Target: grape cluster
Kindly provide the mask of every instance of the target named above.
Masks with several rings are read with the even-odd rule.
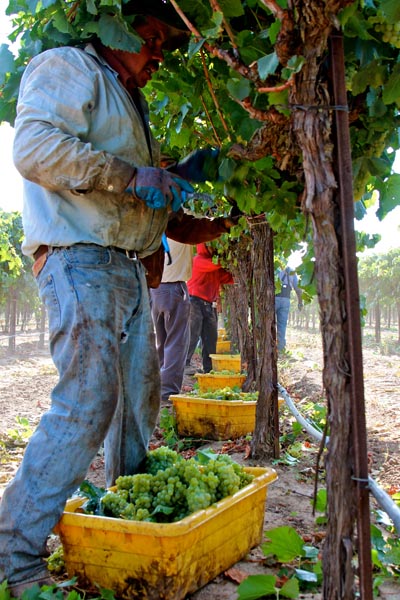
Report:
[[[116,484],[116,491],[108,491],[101,499],[103,515],[131,520],[161,522],[175,522],[194,512],[206,508],[219,500],[234,493],[251,482],[254,476],[246,473],[241,465],[237,464],[227,455],[218,455],[202,466],[193,458],[185,460],[176,452],[166,447],[161,447],[147,453],[146,473],[118,477]]]
[[[228,387],[223,388],[212,391],[202,392],[201,397],[205,399],[215,399],[223,401],[257,401],[258,397],[258,392],[242,392],[239,387],[234,388]],[[193,395],[198,395],[198,392],[193,392]]]
[[[383,42],[390,44],[396,48],[400,48],[400,22],[396,21],[390,22],[386,19],[382,13],[378,11],[377,16],[375,17],[370,17],[369,21],[373,24],[375,30],[382,34],[382,38]]]
[[[222,370],[213,370],[213,369],[209,371],[210,376],[211,375],[242,375],[245,373],[239,373],[233,370],[224,369]]]

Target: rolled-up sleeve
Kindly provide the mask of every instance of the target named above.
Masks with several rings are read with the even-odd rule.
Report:
[[[17,116],[15,124],[14,161],[17,168],[23,177],[52,191],[63,190],[74,190],[84,192],[96,189],[119,193],[123,192],[134,172],[133,165],[104,150],[96,148],[90,141],[94,114],[98,108],[98,69],[90,70],[90,61],[94,60],[81,50],[74,48],[64,48],[58,53],[46,52],[35,59],[28,65],[21,84]],[[75,84],[71,90],[71,80]]]

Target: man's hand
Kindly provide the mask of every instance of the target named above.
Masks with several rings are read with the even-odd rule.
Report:
[[[216,181],[218,178],[218,172],[219,162],[218,164],[219,149],[208,148],[194,151],[173,167],[171,167],[171,171],[178,174],[181,177],[189,181],[199,183],[207,181]]]
[[[233,226],[237,225],[239,220],[244,214],[239,208],[235,202],[232,206],[228,217],[225,218],[225,224],[227,228],[233,227]]]
[[[170,206],[173,212],[177,212],[184,201],[186,197],[186,193],[192,193],[194,190],[190,184],[180,177],[174,176],[165,169],[153,167],[139,167],[126,190],[144,201],[149,208],[156,209],[164,208]]]

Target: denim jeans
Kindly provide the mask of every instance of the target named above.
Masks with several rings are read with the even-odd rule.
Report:
[[[290,298],[278,296],[275,296],[275,310],[276,314],[277,334],[277,340],[278,350],[284,350],[286,345],[286,331],[290,307]]]
[[[166,402],[171,394],[179,394],[181,390],[187,353],[188,352],[190,331],[189,327],[190,303],[186,282],[161,283],[159,287],[151,290],[152,312],[156,335],[156,342],[161,372],[161,400]]]
[[[46,571],[43,561],[47,537],[61,516],[65,503],[86,476],[90,464],[105,438],[105,455],[108,486],[121,474],[134,473],[143,461],[158,414],[160,393],[159,374],[145,273],[140,261],[132,261],[119,252],[98,246],[78,244],[69,248],[54,249],[37,279],[41,297],[47,306],[49,322],[50,350],[59,374],[59,380],[52,392],[51,407],[43,416],[25,451],[24,457],[15,477],[6,489],[0,507],[0,581],[7,578],[10,584],[29,581]]]
[[[202,360],[204,373],[209,373],[212,369],[212,361],[209,354],[215,354],[218,335],[218,322],[217,311],[212,304],[194,296],[190,296],[190,344],[186,364],[189,365],[194,352],[200,337],[202,345]]]

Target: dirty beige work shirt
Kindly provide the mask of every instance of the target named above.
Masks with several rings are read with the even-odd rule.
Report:
[[[160,247],[162,233],[167,225],[167,209],[154,210],[124,191],[135,166],[159,166],[159,147],[148,131],[146,136],[145,125],[134,102],[119,80],[116,72],[89,45],[84,49],[66,47],[48,50],[37,56],[28,64],[22,79],[15,126],[14,161],[24,180],[23,222],[25,235],[22,252],[31,256],[41,243],[51,246],[67,246],[77,243],[90,243],[136,250],[141,257],[148,256]],[[141,93],[140,101],[147,120],[148,116],[147,105]]]

